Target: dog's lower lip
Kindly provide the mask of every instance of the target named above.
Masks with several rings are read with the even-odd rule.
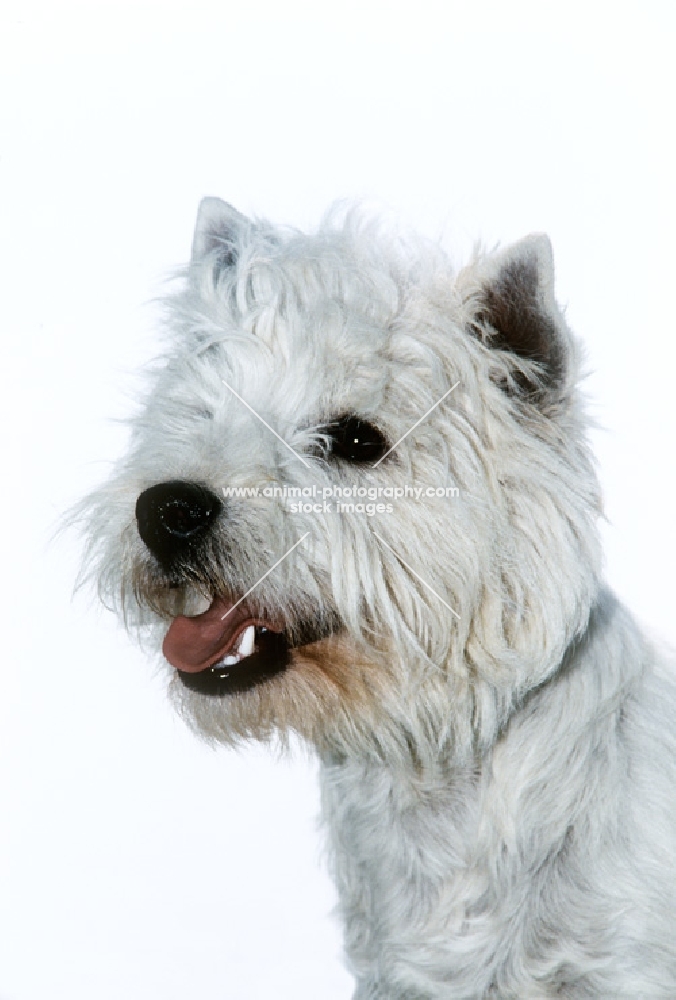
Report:
[[[199,671],[189,671],[177,670],[178,677],[185,687],[202,695],[221,697],[247,691],[283,672],[288,665],[290,658],[290,648],[284,634],[261,626],[257,631],[255,651],[251,654],[243,657],[235,663],[224,663],[227,656]]]
[[[217,597],[204,614],[193,617],[179,616],[173,620],[164,641],[163,650],[165,657],[176,669],[179,678],[185,687],[204,695],[220,696],[247,691],[284,671],[291,661],[291,651],[324,638],[336,630],[337,622],[335,616],[314,620],[296,620],[291,622],[258,614],[244,601],[232,603]],[[253,636],[249,631],[253,625]]]

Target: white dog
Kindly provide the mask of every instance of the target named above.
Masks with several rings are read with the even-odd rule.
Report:
[[[672,668],[663,664],[600,578],[599,495],[578,387],[579,351],[554,300],[551,246],[542,235],[474,261],[456,275],[440,251],[394,238],[350,215],[310,236],[247,220],[221,201],[207,198],[200,207],[191,263],[180,291],[169,302],[168,346],[137,419],[129,453],[107,485],[85,502],[89,546],[85,571],[96,576],[102,597],[165,654],[172,696],[189,722],[207,739],[229,743],[299,733],[315,747],[322,763],[323,809],[331,840],[349,964],[357,980],[356,1000],[544,1000],[548,998],[673,1000],[676,996],[676,690]]]

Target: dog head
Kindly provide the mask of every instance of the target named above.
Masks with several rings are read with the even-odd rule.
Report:
[[[578,350],[554,299],[551,252],[547,238],[535,235],[504,251],[480,256],[456,275],[439,249],[394,238],[353,214],[326,223],[312,236],[247,219],[218,199],[206,199],[200,207],[190,264],[180,289],[168,302],[168,345],[133,424],[130,448],[109,482],[83,504],[88,540],[84,571],[96,576],[102,598],[164,653],[173,696],[190,722],[207,737],[227,741],[296,731],[325,751],[411,754],[450,741],[458,750],[491,741],[517,701],[555,670],[567,646],[584,627],[598,586],[598,489],[586,443],[578,388]]]

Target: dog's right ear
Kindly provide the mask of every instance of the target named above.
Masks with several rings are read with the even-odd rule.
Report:
[[[474,307],[474,315],[470,327],[474,335],[501,358],[503,362],[492,376],[505,392],[536,404],[544,405],[558,399],[567,382],[571,343],[563,315],[554,298],[554,269],[551,243],[544,234],[532,234],[513,245],[482,258],[467,269],[466,277],[470,279],[470,298]]]
[[[202,262],[207,255],[213,254],[219,271],[230,268],[236,263],[240,232],[251,224],[246,218],[229,204],[217,197],[204,197],[199,206],[192,246],[191,263],[196,264]]]

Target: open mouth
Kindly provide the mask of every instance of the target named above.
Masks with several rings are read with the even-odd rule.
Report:
[[[254,616],[245,603],[235,604],[216,598],[204,613],[191,617],[181,615],[174,618],[163,643],[163,655],[177,670],[180,680],[187,688],[206,695],[219,696],[245,691],[283,671],[290,661],[290,645],[283,626],[271,620]]]

